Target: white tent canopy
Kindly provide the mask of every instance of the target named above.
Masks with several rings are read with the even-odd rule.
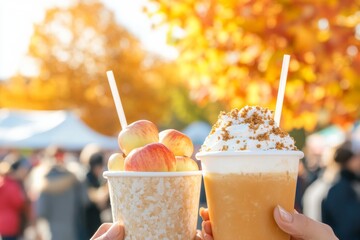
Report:
[[[336,125],[332,125],[308,136],[306,141],[308,147],[318,152],[322,151],[326,148],[333,148],[339,146],[347,140],[351,140],[352,144],[352,150],[356,153],[360,153],[360,121],[354,123],[352,129],[345,130],[340,127]]]
[[[207,123],[198,121],[199,122],[194,122],[186,127],[182,132],[191,138],[191,139],[195,146],[196,145],[202,145],[206,137],[207,137],[211,130],[211,126]]]
[[[98,145],[106,149],[117,149],[118,147],[116,137],[108,137],[100,134],[91,129],[84,123],[73,113],[69,111],[36,111],[14,110],[0,110],[0,147],[28,148],[35,149],[46,148],[47,146],[54,145],[70,150],[80,150],[88,144],[93,143]]]

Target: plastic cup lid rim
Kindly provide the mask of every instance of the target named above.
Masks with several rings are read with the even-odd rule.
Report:
[[[130,177],[173,177],[190,176],[201,175],[202,173],[202,171],[198,171],[170,172],[143,172],[125,171],[105,171],[103,174],[104,178],[111,177],[125,176]]]
[[[238,155],[245,156],[293,156],[297,156],[301,159],[304,155],[305,154],[301,151],[279,150],[262,150],[258,151],[248,150],[245,150],[241,151],[224,151],[204,152],[200,152],[196,154],[196,158],[210,156],[240,156]]]

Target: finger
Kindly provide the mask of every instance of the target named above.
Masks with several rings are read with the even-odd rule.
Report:
[[[213,240],[213,237],[209,235],[204,235],[204,240]]]
[[[91,238],[90,240],[93,240],[102,235],[112,226],[112,223],[103,223]]]
[[[211,226],[210,221],[203,221],[202,224],[202,235],[204,240],[213,240]]]
[[[204,224],[204,232],[207,234],[212,236],[212,232],[211,223],[210,221],[205,221]]]
[[[195,240],[213,240],[212,236],[208,235],[205,233],[199,230],[197,230],[197,234],[195,238]]]
[[[202,217],[203,221],[206,221],[210,219],[209,216],[208,209],[201,207],[199,211],[200,216]]]
[[[95,239],[98,240],[123,240],[124,236],[124,230],[123,226],[117,223],[114,223],[104,234],[97,238]]]
[[[202,232],[199,230],[198,229],[195,237],[195,240],[203,240]]]
[[[290,213],[285,210],[282,207],[278,206],[274,210],[274,216],[275,220],[280,228],[285,232],[289,234],[296,239],[305,239],[328,240],[338,240],[333,231],[328,225],[318,222],[309,218],[302,214],[294,213]]]

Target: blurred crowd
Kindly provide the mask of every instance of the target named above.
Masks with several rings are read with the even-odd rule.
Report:
[[[16,150],[4,149],[0,150],[0,240],[17,240],[21,239],[32,240],[45,240],[49,239],[58,240],[88,240],[103,222],[111,222],[111,215],[108,190],[105,180],[102,176],[109,154],[95,145],[89,145],[80,152],[72,152],[53,146],[46,149],[34,151],[29,154],[24,154]]]
[[[309,140],[304,150],[306,156],[300,161],[295,204],[296,210],[314,219],[330,225],[339,239],[344,240],[351,240],[360,239],[360,148],[359,141],[351,140],[348,138],[338,144],[332,146],[317,143]],[[315,141],[324,141],[324,139],[319,138]],[[313,144],[317,146],[322,145],[322,147],[313,147]]]
[[[24,154],[16,150],[4,149],[0,150],[0,240],[15,240],[19,239],[34,240],[45,240],[49,239],[58,240],[76,240],[89,239],[102,223],[111,221],[111,215],[108,189],[102,173],[106,167],[108,157],[111,153],[105,151],[94,145],[89,145],[79,152],[66,151],[54,146]],[[318,147],[323,139],[307,140],[304,150],[306,156],[300,161],[295,204],[296,210],[316,220],[329,224],[340,239],[345,240],[360,239],[360,144],[351,140],[340,141],[335,145]]]

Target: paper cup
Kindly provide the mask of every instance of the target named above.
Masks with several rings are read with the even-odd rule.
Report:
[[[270,151],[207,152],[199,153],[195,156],[201,160],[203,170],[205,187],[206,194],[213,234],[215,240],[229,240],[233,239],[250,240],[268,239],[285,240],[289,240],[290,236],[284,233],[276,224],[273,218],[273,211],[276,206],[280,205],[289,211],[293,211],[294,205],[297,175],[299,159],[303,157],[303,153],[299,151],[281,151],[274,150]]]
[[[160,239],[175,240],[194,239],[196,232],[201,181],[201,171],[185,172],[126,172],[108,171],[103,174],[108,181],[110,196],[113,221],[123,223],[125,228],[125,240]]]

